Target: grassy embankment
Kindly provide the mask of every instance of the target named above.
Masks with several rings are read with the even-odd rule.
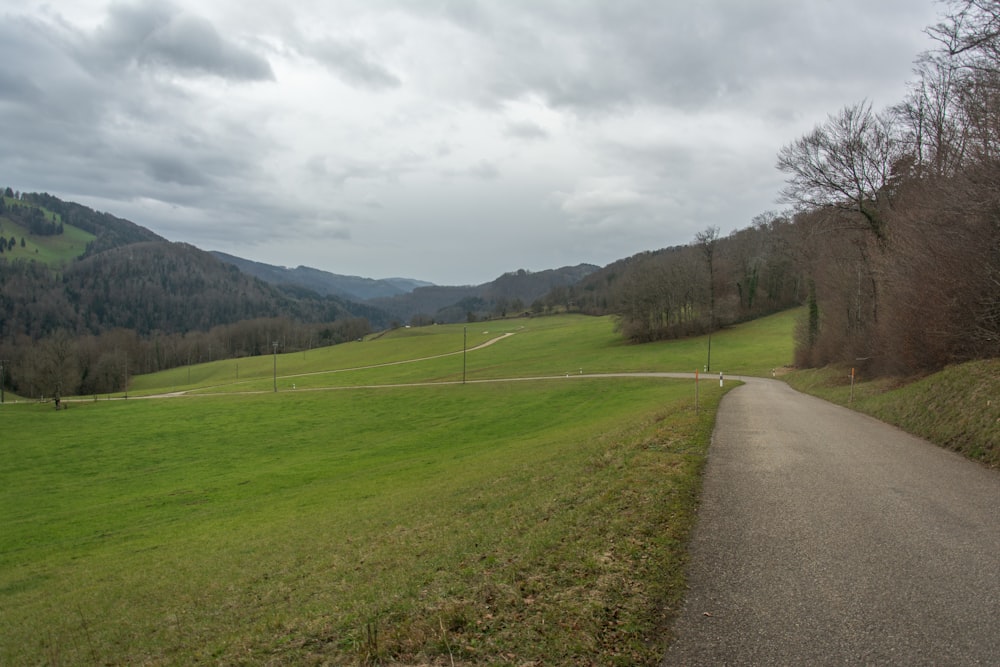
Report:
[[[899,427],[906,431],[993,467],[1000,467],[1000,358],[961,364],[924,378],[911,381],[894,378],[855,381],[852,400],[850,369],[831,368],[794,372],[784,377],[794,388],[853,408]]]
[[[38,405],[5,406],[0,413],[5,437],[0,448],[0,664],[188,664],[199,662],[230,664],[656,664],[662,655],[664,626],[683,593],[684,544],[694,517],[699,478],[720,392],[717,382],[701,383],[701,413],[694,413],[692,382],[636,378],[565,378],[565,374],[629,370],[690,370],[702,362],[705,340],[630,347],[617,341],[609,321],[565,317],[470,326],[469,348],[508,329],[517,334],[466,356],[469,384],[328,391],[293,391],[288,388],[462,380],[462,327],[402,330],[373,342],[278,356],[279,374],[352,368],[459,351],[457,355],[408,364],[279,379],[279,393],[271,393],[272,357],[240,361],[241,384],[235,384],[233,361],[192,368],[192,385],[264,390],[259,394],[219,394],[172,399],[82,402],[62,411]],[[713,358],[734,368],[765,373],[791,356],[791,315],[782,315],[713,337]],[[186,369],[135,379],[135,391],[168,391],[187,379]],[[548,380],[479,384],[472,379],[556,375]]]

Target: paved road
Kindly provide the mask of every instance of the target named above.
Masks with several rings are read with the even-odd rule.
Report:
[[[752,380],[724,397],[706,469],[699,520],[693,539],[687,603],[674,628],[676,638],[666,654],[663,665],[1000,665],[1000,475],[872,419],[797,392],[774,380]]]

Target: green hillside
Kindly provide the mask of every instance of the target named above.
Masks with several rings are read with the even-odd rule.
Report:
[[[701,468],[722,391],[715,381],[702,383],[697,412],[693,381],[656,378],[591,377],[586,374],[630,370],[688,370],[701,361],[705,340],[637,346],[622,344],[608,318],[552,317],[476,325],[397,330],[373,340],[295,354],[240,360],[238,382],[233,361],[207,365],[134,378],[129,400],[83,400],[57,412],[48,404],[9,404],[0,409],[7,437],[0,449],[0,511],[5,539],[0,544],[0,659],[1,663],[298,664],[659,664],[665,628],[683,593],[684,544],[693,521]],[[792,313],[715,336],[712,357],[742,364],[746,372],[782,363],[791,355]],[[191,397],[136,400],[137,394],[200,387]],[[555,375],[550,379],[480,383],[476,380]],[[428,386],[356,387],[408,382],[453,382]],[[280,391],[272,390],[276,361]],[[469,383],[461,385],[464,360]]]
[[[63,233],[50,236],[32,234],[25,226],[5,215],[0,214],[0,235],[9,239],[13,237],[16,241],[13,248],[9,248],[0,256],[11,260],[22,259],[33,259],[49,266],[56,267],[63,266],[80,257],[86,252],[87,244],[96,239],[95,235],[63,222],[60,215],[42,207],[36,207],[41,209],[46,219],[52,219],[63,225]],[[16,201],[12,198],[3,197],[6,208]],[[22,238],[26,244],[21,245]]]
[[[276,364],[279,391],[371,384],[391,384],[421,382],[459,382],[464,378],[469,381],[516,377],[538,377],[620,372],[703,372],[709,346],[705,337],[636,345],[624,341],[614,330],[613,318],[565,315],[484,322],[467,325],[444,325],[397,329],[367,342],[346,344],[300,352],[208,363],[136,377],[129,387],[133,395],[186,390],[198,392],[272,391]],[[770,376],[771,369],[789,364],[793,353],[792,331],[800,310],[792,310],[721,331],[712,336],[712,372],[730,375]],[[474,351],[475,347],[509,334],[498,342]],[[471,350],[463,363],[462,348]]]

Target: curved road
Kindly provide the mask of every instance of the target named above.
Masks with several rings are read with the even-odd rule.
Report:
[[[1000,474],[868,417],[797,392],[779,381],[746,379],[747,384],[728,393],[721,406],[707,464],[698,524],[693,534],[687,601],[673,628],[675,638],[662,664],[670,665],[1000,665]]]

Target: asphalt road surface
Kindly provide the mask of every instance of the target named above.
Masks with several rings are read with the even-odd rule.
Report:
[[[1000,474],[877,421],[793,390],[782,382],[752,379],[726,396],[721,406],[706,469],[698,523],[693,536],[687,602],[673,629],[675,637],[662,664],[668,665],[1000,665]]]

